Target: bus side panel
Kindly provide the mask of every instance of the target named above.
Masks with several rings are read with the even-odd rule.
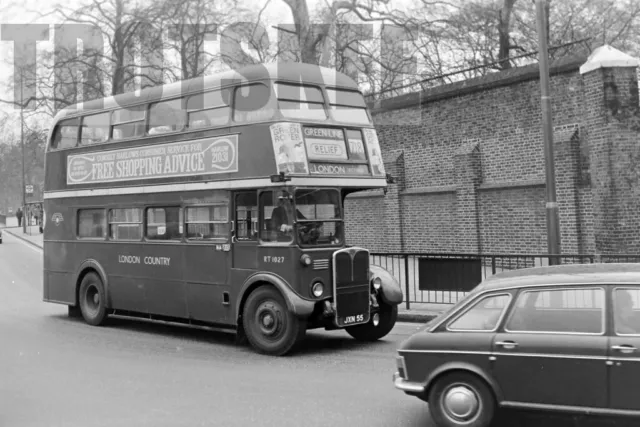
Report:
[[[168,243],[149,244],[141,245],[139,253],[141,263],[138,267],[138,275],[142,277],[142,282],[145,289],[145,298],[149,313],[182,318],[188,318],[185,285],[183,281],[185,243]]]
[[[73,245],[65,241],[72,232],[75,221],[73,217],[73,209],[69,207],[69,202],[55,199],[44,201],[44,215],[43,219],[44,231],[43,238],[44,242],[43,249],[43,300],[46,301],[75,304],[75,267],[72,262],[79,256],[74,251]]]
[[[110,308],[148,313],[144,278],[141,273],[140,264],[142,260],[143,244],[122,242],[106,243],[101,242],[95,244],[93,250],[95,254],[94,258],[103,266],[108,276],[108,299],[110,303]]]
[[[227,274],[230,267],[231,252],[222,250],[222,244],[208,243],[190,243],[185,246],[185,261],[184,276],[186,283],[186,298],[189,315],[191,319],[209,322],[227,324],[234,324],[235,322],[231,312],[230,295],[226,301],[223,294],[230,291],[227,281]]]

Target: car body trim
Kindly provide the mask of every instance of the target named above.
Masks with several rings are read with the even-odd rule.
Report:
[[[499,406],[511,408],[522,408],[548,411],[573,412],[592,414],[613,415],[621,415],[636,416],[640,415],[640,411],[634,410],[613,409],[589,407],[556,405],[550,405],[534,403],[517,402],[509,401],[504,401],[499,403]]]
[[[496,357],[505,356],[535,357],[542,358],[570,359],[589,360],[609,360],[609,357],[605,356],[588,356],[584,355],[564,354],[558,354],[536,353],[517,353],[497,352],[493,353]]]
[[[522,353],[496,352],[476,351],[444,350],[403,350],[400,352],[417,353],[426,353],[435,354],[439,353],[448,354],[461,354],[482,355],[499,357],[502,356],[538,357],[551,358],[559,358],[564,359],[571,358],[583,360],[618,360],[616,359],[605,356],[591,356],[567,354],[530,353]],[[630,359],[620,358],[621,361],[630,360],[636,360],[636,359]],[[640,361],[640,357],[637,360]]]
[[[398,351],[401,353],[435,353],[458,354],[466,354],[487,355],[491,355],[493,352],[481,351],[471,351],[449,350],[415,350],[403,349]]]
[[[597,333],[577,332],[569,332],[547,331],[515,331],[504,328],[505,333],[514,334],[522,334],[533,335],[537,334],[546,335],[560,335],[583,336],[589,336],[593,337],[598,336],[602,336],[606,335],[606,332]],[[606,321],[606,316],[605,319]]]
[[[640,362],[640,357],[627,358],[619,357],[609,357],[608,360],[615,362]]]

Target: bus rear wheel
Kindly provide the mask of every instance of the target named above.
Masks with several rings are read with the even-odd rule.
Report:
[[[79,294],[79,300],[80,310],[85,321],[89,324],[95,326],[100,326],[106,323],[107,317],[106,296],[102,281],[96,273],[91,272],[85,275],[80,285]]]
[[[263,286],[253,291],[249,296],[243,309],[243,325],[246,336],[250,343],[258,352],[274,356],[283,356],[292,351],[304,338],[306,331],[306,323],[298,318],[288,310],[286,302],[280,292],[272,286]]]
[[[369,342],[376,341],[387,335],[394,327],[397,319],[398,307],[394,305],[393,306],[381,303],[378,315],[378,321],[377,326],[374,322],[374,314],[371,315],[371,319],[368,323],[345,328],[347,333],[357,340]]]

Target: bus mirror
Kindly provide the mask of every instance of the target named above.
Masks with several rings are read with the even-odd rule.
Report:
[[[271,180],[272,183],[276,183],[290,181],[291,179],[290,177],[286,177],[285,173],[284,172],[280,172],[280,174],[276,175],[272,175],[270,176]]]

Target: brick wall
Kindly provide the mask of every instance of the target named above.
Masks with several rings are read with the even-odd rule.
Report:
[[[349,244],[363,245],[375,251],[515,253],[545,253],[547,249],[545,195],[545,166],[540,99],[539,69],[533,65],[378,102],[372,109],[383,152],[402,153],[399,164],[397,154],[384,161],[393,177],[401,175],[400,182],[390,185],[388,192],[364,199],[349,197],[346,207]],[[607,253],[640,252],[640,186],[636,177],[640,176],[640,122],[638,114],[638,70],[634,67],[596,70],[582,75],[578,69],[588,58],[580,57],[561,60],[550,66],[557,196],[563,253]]]

